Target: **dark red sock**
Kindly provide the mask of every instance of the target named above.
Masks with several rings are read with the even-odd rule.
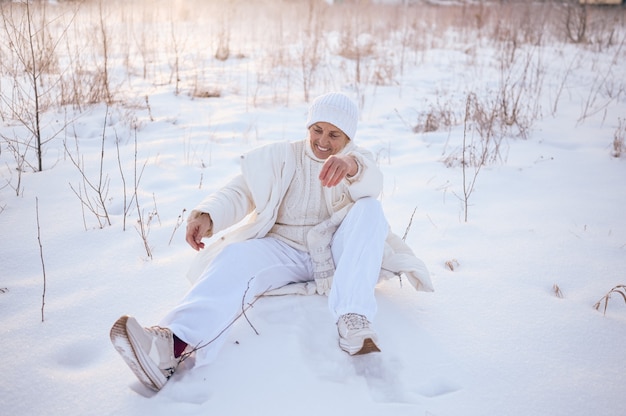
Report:
[[[173,336],[174,342],[174,354],[175,358],[179,358],[183,353],[188,344],[183,341],[174,334]]]

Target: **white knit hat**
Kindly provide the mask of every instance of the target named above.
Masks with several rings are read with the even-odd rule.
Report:
[[[307,129],[316,122],[326,122],[331,124],[338,128],[352,140],[354,139],[356,133],[358,118],[358,107],[349,97],[342,93],[332,92],[317,97],[310,106],[306,125]]]

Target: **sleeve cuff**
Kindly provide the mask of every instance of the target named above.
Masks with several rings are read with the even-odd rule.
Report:
[[[359,181],[363,175],[364,167],[364,166],[361,155],[355,152],[351,152],[347,154],[352,157],[353,157],[357,165],[357,173],[353,176],[346,176],[346,181],[350,184],[352,184]]]

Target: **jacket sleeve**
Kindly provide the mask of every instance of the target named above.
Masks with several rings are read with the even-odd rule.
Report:
[[[213,228],[207,236],[208,237],[233,225],[240,221],[254,209],[254,204],[251,193],[243,176],[239,174],[223,187],[205,198],[192,212],[189,219],[193,219],[202,213],[209,213],[213,222]]]
[[[358,167],[358,171],[356,175],[350,178],[346,178],[351,199],[355,201],[364,197],[369,197],[378,198],[383,189],[383,175],[376,162],[373,157],[372,153],[362,148],[357,147],[348,153],[356,159]]]

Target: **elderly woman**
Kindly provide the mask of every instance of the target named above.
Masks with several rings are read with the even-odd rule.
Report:
[[[188,275],[195,283],[181,302],[165,316],[159,326],[144,328],[133,317],[123,316],[113,325],[110,335],[115,347],[141,382],[153,390],[160,390],[188,354],[196,353],[197,362],[206,363],[214,359],[225,338],[225,331],[241,312],[242,304],[261,295],[294,293],[327,295],[329,307],[338,328],[339,346],[351,355],[380,351],[376,334],[370,326],[376,313],[375,286],[381,277],[405,274],[416,289],[430,291],[432,287],[426,267],[397,236],[390,232],[378,197],[382,189],[382,174],[369,152],[354,144],[358,115],[357,106],[345,94],[332,92],[316,98],[310,107],[307,121],[308,137],[300,141],[269,144],[242,156],[241,173],[218,191],[210,195],[193,210],[188,221],[186,239],[190,246],[200,252]],[[202,240],[238,223],[248,216],[248,221],[206,246]]]

